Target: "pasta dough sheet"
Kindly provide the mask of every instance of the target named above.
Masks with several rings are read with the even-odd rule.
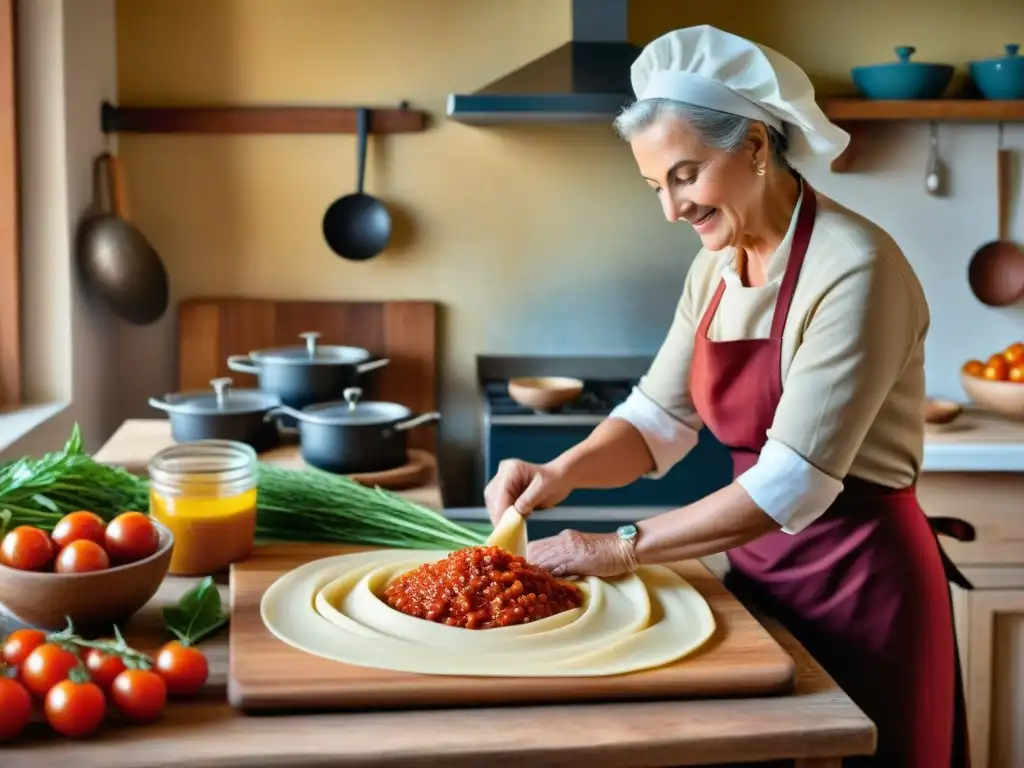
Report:
[[[576,583],[585,597],[581,607],[530,623],[480,630],[455,627],[410,616],[390,607],[380,596],[391,582],[419,565],[444,559],[450,551],[382,550],[326,558],[306,564],[282,576],[263,594],[261,615],[269,631],[285,643],[315,655],[353,665],[420,674],[502,677],[571,677],[604,676],[634,672],[675,662],[701,647],[715,632],[715,619],[706,601],[688,582],[672,570],[659,566],[642,566],[636,573],[613,579],[587,578]],[[525,556],[527,539],[524,520],[511,508],[497,525],[487,543]]]

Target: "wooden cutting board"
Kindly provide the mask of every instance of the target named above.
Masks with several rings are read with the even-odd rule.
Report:
[[[211,379],[230,376],[237,387],[256,387],[256,376],[228,370],[226,357],[272,347],[305,345],[299,334],[308,331],[321,332],[320,344],[360,346],[377,356],[390,358],[390,365],[364,375],[365,398],[399,403],[418,413],[437,410],[437,305],[432,301],[361,302],[327,301],[286,301],[240,298],[191,298],[178,305],[179,390],[209,389]],[[413,429],[408,434],[408,446],[436,453],[436,426]]]
[[[676,568],[709,601],[718,625],[717,632],[704,648],[674,664],[629,675],[587,678],[484,678],[418,675],[352,666],[307,654],[278,640],[265,627],[259,612],[263,592],[280,576],[305,562],[362,549],[311,543],[260,547],[248,561],[232,566],[230,580],[231,607],[230,656],[228,694],[232,706],[251,711],[312,710],[343,710],[373,708],[409,709],[428,707],[646,699],[699,698],[780,694],[793,689],[795,662],[702,564],[690,560]]]

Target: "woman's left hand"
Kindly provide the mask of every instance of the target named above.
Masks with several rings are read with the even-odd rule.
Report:
[[[547,570],[556,577],[577,576],[589,576],[608,578],[632,572],[633,559],[626,548],[632,546],[615,534],[599,534],[585,533],[573,530],[566,530],[555,536],[531,542],[528,551],[528,561]]]

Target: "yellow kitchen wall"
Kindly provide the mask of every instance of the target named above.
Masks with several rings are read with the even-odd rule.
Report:
[[[966,61],[1003,55],[1004,44],[1024,42],[1024,2],[1017,0],[863,0],[848,3],[841,0],[716,0],[712,3],[694,3],[671,0],[630,0],[630,37],[640,45],[670,30],[695,24],[711,24],[777,49],[797,62],[807,72],[818,91],[833,93],[853,92],[849,71],[852,66],[895,60],[894,47],[909,44],[917,49],[911,60],[962,64]],[[962,65],[956,76],[962,76]]]
[[[654,352],[663,334],[698,242],[691,230],[667,225],[652,194],[638,178],[628,149],[605,125],[480,128],[445,121],[446,94],[470,92],[568,40],[572,30],[569,0],[117,0],[118,96],[123,103],[296,104],[393,104],[404,99],[432,113],[435,124],[425,133],[371,137],[366,191],[381,197],[407,221],[400,242],[377,260],[352,264],[334,257],[321,239],[320,216],[333,199],[354,189],[354,136],[121,136],[133,216],[169,266],[175,298],[206,294],[318,299],[432,299],[442,303],[442,458],[451,500],[463,504],[472,460],[480,441],[472,356],[480,352]],[[721,1],[711,4],[631,0],[630,37],[639,45],[676,26],[709,22],[761,40],[792,56],[824,86],[845,81],[850,65],[891,58],[893,45],[914,44],[919,58],[955,61],[1001,53],[1007,32],[1024,30],[1024,4],[1020,0],[823,3],[811,0]],[[909,152],[864,158],[874,172],[838,178],[821,168],[806,170],[816,187],[887,225],[900,240],[918,237],[925,223],[964,215],[968,231],[943,237],[951,265],[994,233],[991,137],[967,136],[960,155],[987,164],[948,200],[920,202],[904,217],[878,207],[880,199],[923,198],[924,157],[920,135],[881,133]],[[119,330],[120,397],[126,416],[154,416],[144,398],[174,387],[173,319],[170,315],[154,327]],[[978,310],[958,287],[956,327]],[[1003,315],[986,325],[993,338],[1021,317]],[[953,387],[950,362],[942,360],[935,381]],[[917,267],[934,247],[921,244],[921,254],[908,252]],[[927,285],[950,273],[933,267]]]

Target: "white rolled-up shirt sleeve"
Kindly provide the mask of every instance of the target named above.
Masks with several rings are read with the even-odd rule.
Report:
[[[610,416],[626,420],[640,432],[651,454],[655,468],[644,477],[655,479],[662,477],[691,451],[698,444],[698,430],[669,413],[643,392],[639,387],[635,387],[628,398],[611,412]]]
[[[758,507],[776,522],[784,532],[794,534],[799,532],[828,509],[843,489],[843,482],[819,470],[795,451],[783,443],[769,439],[762,450],[757,463],[738,477],[736,482],[744,488]]]

